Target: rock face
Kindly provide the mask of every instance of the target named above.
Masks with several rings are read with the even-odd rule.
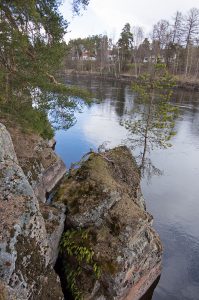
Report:
[[[62,204],[60,213],[60,206],[54,207],[46,206],[41,203],[41,207],[32,187],[26,177],[21,167],[13,146],[10,135],[4,125],[0,124],[0,219],[1,217],[0,227],[0,299],[7,300],[18,300],[35,299],[33,300],[55,299],[63,299],[63,296],[59,279],[54,270],[53,266],[56,256],[58,240],[61,234],[63,223],[64,207]],[[22,152],[24,151],[23,144],[21,144]],[[42,215],[45,215],[45,219]]]
[[[62,240],[61,260],[64,267],[68,282],[63,280],[63,285],[68,285],[73,295],[85,300],[136,300],[141,298],[161,273],[161,266],[162,247],[159,237],[152,227],[152,216],[146,212],[143,198],[140,189],[140,176],[135,162],[129,150],[124,146],[99,154],[92,153],[87,160],[83,162],[79,169],[73,170],[69,177],[62,184],[56,198],[67,205],[66,230]]]
[[[45,205],[47,204],[40,203],[40,210],[44,220],[47,237],[50,249],[51,249],[51,264],[54,266],[56,262],[58,256],[59,248],[59,243],[64,229],[65,217],[65,209],[66,211],[65,205],[61,204]]]
[[[66,172],[66,168],[62,160],[54,153],[53,148],[55,144],[55,140],[46,141],[37,135],[32,133],[30,134],[23,132],[20,128],[9,126],[9,131],[11,135],[14,146],[15,151],[20,165],[33,189],[37,198],[42,202],[46,202],[46,196],[55,187]]]

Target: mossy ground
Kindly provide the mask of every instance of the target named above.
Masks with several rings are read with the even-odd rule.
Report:
[[[57,200],[65,203],[68,207],[71,213],[81,213],[99,204],[100,201],[106,197],[110,190],[116,190],[121,189],[121,182],[124,188],[132,187],[131,194],[135,191],[139,184],[140,180],[140,175],[137,168],[138,167],[132,168],[132,164],[136,164],[128,150],[124,152],[119,147],[115,150],[103,154],[94,153],[89,156],[88,160],[82,163],[81,167],[73,171],[71,176],[69,175],[61,185],[57,192],[56,198]]]

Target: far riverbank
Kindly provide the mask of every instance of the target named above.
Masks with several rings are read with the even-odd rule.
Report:
[[[60,77],[68,75],[73,76],[85,76],[89,78],[90,77],[97,79],[102,79],[110,81],[117,81],[127,83],[131,83],[131,82],[136,80],[137,77],[134,75],[126,74],[122,74],[115,76],[111,74],[105,73],[107,74],[102,74],[99,72],[80,71],[72,70],[74,69],[71,69],[63,71],[60,73],[59,74]],[[183,89],[189,91],[199,91],[199,81],[187,78],[179,77],[177,78],[176,79],[176,88],[178,88]]]

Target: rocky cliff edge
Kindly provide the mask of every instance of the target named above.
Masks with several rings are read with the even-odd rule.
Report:
[[[55,299],[53,300],[63,299],[62,291],[59,278],[53,268],[57,255],[59,239],[62,233],[65,216],[64,215],[65,210],[64,205],[59,205],[52,207],[38,201],[34,189],[36,185],[32,185],[25,175],[15,151],[10,135],[4,125],[0,124],[0,216],[1,220],[0,225],[0,300],[23,300],[32,299],[36,300]],[[18,148],[18,153],[22,154],[26,147],[25,142],[21,144],[21,150]],[[39,170],[39,174],[44,174],[45,168]],[[22,160],[22,155],[18,157]]]
[[[162,247],[159,237],[152,227],[152,216],[146,212],[145,203],[140,190],[140,175],[136,164],[129,150],[125,147],[120,147],[101,153],[89,153],[87,160],[82,160],[78,169],[72,170],[60,186],[57,192],[57,202],[50,205],[46,203],[46,196],[55,186],[66,171],[64,164],[54,153],[49,144],[36,136],[20,132],[17,128],[9,128],[10,135],[4,125],[0,124],[0,281],[0,300],[56,300],[63,299],[62,289],[65,291],[65,298],[72,293],[74,299],[95,300],[139,300],[160,274],[161,266]],[[62,283],[61,287],[60,280],[53,268],[58,256],[58,246],[62,235],[58,264]],[[65,207],[68,211],[65,221]]]

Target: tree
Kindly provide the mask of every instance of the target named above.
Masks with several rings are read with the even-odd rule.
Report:
[[[86,38],[81,39],[81,38],[76,39],[69,42],[69,46],[71,49],[73,54],[75,54],[74,58],[76,58],[75,67],[78,67],[78,60],[81,60],[82,70],[83,71],[85,66],[86,67],[86,71],[90,71],[92,72],[94,66],[95,70],[99,70],[101,74],[102,73],[104,69],[109,69],[108,58],[109,44],[110,40],[108,39],[107,35],[92,35],[94,36],[89,36]],[[88,56],[85,60],[87,61],[83,62],[81,59],[81,55],[85,51]]]
[[[185,76],[189,75],[188,74],[188,72],[189,64],[190,64],[192,60],[191,49],[193,44],[195,43],[198,36],[199,28],[199,9],[196,8],[192,8],[188,13],[184,20],[184,27],[183,31],[185,44],[186,50],[186,59],[185,72]]]
[[[195,8],[192,8],[185,17],[184,19],[183,30],[185,44],[186,48],[192,43],[194,43],[197,37],[198,37],[199,27],[199,9]]]
[[[154,25],[153,30],[153,40],[159,41],[158,42],[160,46],[160,49],[163,49],[166,45],[170,39],[170,35],[171,35],[169,28],[169,22],[166,20],[161,20],[156,24]]]
[[[45,102],[54,97],[54,101],[57,101],[57,105],[61,104],[73,109],[79,104],[75,101],[80,94],[81,95],[81,90],[64,85],[58,82],[55,75],[61,66],[64,54],[66,50],[66,46],[63,38],[66,32],[68,24],[59,12],[60,0],[31,0],[27,1],[23,0],[1,0],[0,5],[0,99],[1,102],[12,102],[29,103],[30,107],[34,103],[37,108],[50,106]],[[77,14],[83,4],[84,8],[88,4],[88,0],[74,0],[73,5],[74,10]],[[76,98],[70,98],[71,94]],[[86,93],[82,93],[86,97]]]
[[[100,71],[101,75],[103,73],[103,69],[107,66],[108,62],[108,38],[105,34],[104,36],[101,36],[100,39],[99,47],[97,53],[98,51],[98,55],[97,56],[100,63]]]
[[[139,53],[140,56],[142,61],[143,61],[145,57],[149,57],[151,53],[149,52],[151,51],[150,47],[150,43],[148,39],[149,38],[145,38],[143,42],[139,45],[138,49]]]
[[[131,27],[129,23],[126,23],[120,35],[120,37],[117,44],[118,44],[119,54],[119,58],[121,62],[122,66],[123,70],[124,69],[127,62],[131,56],[132,55],[133,43],[133,35],[131,31]]]
[[[73,11],[75,14],[79,14],[82,8],[85,9],[88,4],[89,4],[89,0],[73,0],[72,3]]]
[[[15,96],[19,95],[21,98],[24,91],[28,93],[34,82],[34,87],[38,77],[41,80],[43,74],[46,80],[48,72],[51,71],[54,65],[54,60],[51,64],[51,68],[47,67],[46,59],[49,59],[49,51],[52,55],[57,53],[56,48],[59,44],[59,42],[66,30],[67,24],[57,12],[55,5],[57,3],[48,3],[52,5],[48,7],[45,2],[39,1],[36,4],[33,0],[28,2],[24,1],[1,1],[0,7],[1,11],[1,17],[0,22],[2,30],[0,37],[0,56],[2,85],[5,86],[4,100],[9,100]],[[47,21],[52,18],[52,23]],[[57,54],[55,58],[59,58]],[[43,65],[41,69],[41,64]]]
[[[171,25],[171,38],[169,42],[166,46],[165,53],[165,59],[167,66],[172,72],[173,74],[177,73],[178,70],[180,70],[181,64],[180,57],[182,53],[183,35],[183,16],[181,12],[177,11],[174,17],[173,18],[173,22]]]
[[[164,148],[170,146],[169,142],[172,136],[175,134],[174,129],[174,121],[177,115],[177,108],[170,103],[174,83],[173,79],[166,70],[166,66],[163,64],[155,64],[153,72],[144,74],[138,77],[138,81],[133,84],[133,89],[137,95],[138,106],[135,110],[135,118],[132,120],[127,119],[122,123],[129,131],[130,135],[129,139],[133,148],[139,147],[141,151],[139,158],[141,158],[140,164],[140,168],[144,170],[146,159],[146,154],[155,147],[162,147]]]
[[[74,58],[79,60],[82,55],[84,45],[83,47],[83,40],[80,38],[76,38],[78,39],[70,40],[68,45],[70,50],[72,53],[72,57],[74,57]]]
[[[143,28],[139,26],[137,26],[133,28],[134,44],[133,56],[133,60],[135,68],[135,76],[137,76],[140,71],[140,62],[141,58],[139,54],[140,54],[139,49],[139,47],[140,45],[143,40],[144,32],[143,33]],[[138,67],[139,65],[139,69]]]
[[[183,26],[183,17],[181,12],[177,11],[173,19],[174,19],[174,23],[170,26],[172,26],[171,34],[172,38],[172,43],[175,44],[181,44],[182,42]]]

